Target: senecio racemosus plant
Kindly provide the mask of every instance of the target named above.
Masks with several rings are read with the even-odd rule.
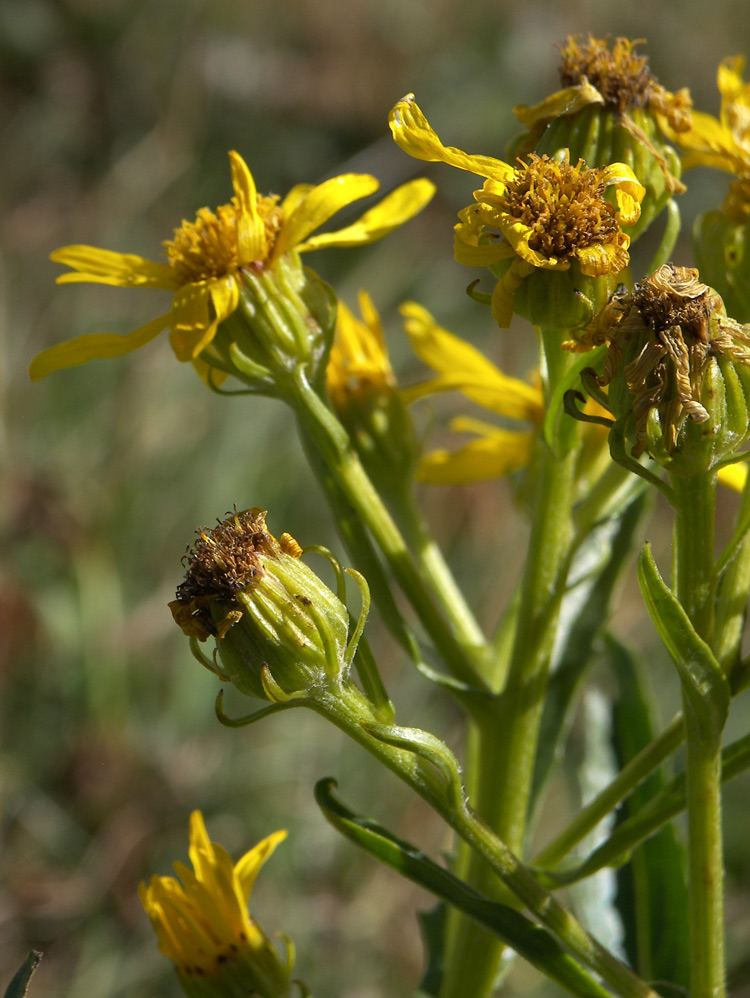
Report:
[[[172,309],[126,337],[102,332],[52,346],[32,361],[31,377],[140,348],[167,328],[176,358],[192,363],[206,388],[229,395],[268,395],[288,404],[352,563],[344,570],[328,551],[270,531],[262,508],[236,509],[196,533],[171,610],[199,663],[262,705],[241,718],[228,718],[219,692],[215,711],[224,725],[243,726],[297,707],[309,707],[340,728],[421,796],[456,833],[448,867],[343,805],[326,778],[314,790],[324,816],[342,834],[440,899],[439,913],[423,920],[429,966],[420,990],[437,998],[478,998],[500,992],[514,953],[572,995],[641,998],[659,993],[718,998],[725,992],[721,784],[750,766],[750,736],[723,746],[722,734],[733,699],[749,684],[742,639],[750,582],[750,487],[744,486],[750,419],[750,121],[750,93],[741,56],[727,58],[719,68],[720,118],[694,111],[687,88],[671,94],[655,80],[634,42],[570,36],[561,47],[561,89],[538,104],[514,109],[524,131],[508,145],[508,162],[444,145],[410,94],[389,115],[394,140],[411,157],[475,174],[481,185],[454,228],[455,261],[485,274],[468,289],[502,337],[514,314],[528,321],[539,344],[539,374],[527,381],[503,372],[414,301],[402,305],[405,332],[433,375],[416,385],[398,386],[375,305],[362,291],[358,318],[300,258],[307,251],[369,243],[404,223],[427,205],[435,189],[427,179],[408,182],[339,231],[317,231],[340,209],[378,189],[373,176],[348,174],[292,189],[284,198],[260,195],[243,157],[230,151],[233,199],[176,228],[162,263],[78,244],[55,251],[52,259],[71,268],[57,280],[169,289]],[[310,993],[294,976],[292,945],[282,952],[248,913],[247,900],[260,867],[286,834],[274,831],[235,864],[194,812],[190,828],[190,863],[141,887],[143,904],[187,996],[258,995],[268,998]],[[496,634],[483,633],[415,503],[414,481],[464,483],[510,474],[527,501],[530,539],[521,577]],[[595,657],[607,660],[627,704],[613,729],[622,768],[536,856],[531,829],[568,729],[566,724]],[[628,568],[635,529],[656,490],[667,498],[673,515],[673,565],[660,572],[646,544],[636,561],[645,608],[677,671],[683,699],[670,726],[654,731],[637,661],[606,629],[616,582]],[[461,705],[467,726],[462,764],[434,733],[400,725],[363,631],[371,603],[420,674]],[[452,390],[506,419],[503,427],[460,416],[451,428],[472,438],[464,447],[424,452],[409,415],[417,399]],[[576,892],[558,890],[612,866],[623,867],[631,902],[618,905],[626,944],[613,952],[575,912]],[[726,203],[699,216],[694,233],[698,269],[670,259],[680,228],[678,204],[684,170],[703,164],[733,174]],[[734,531],[722,551],[715,546],[715,498],[719,482],[741,493]],[[631,247],[651,226],[660,234],[654,260],[636,273]],[[337,591],[327,588],[303,557],[323,553],[333,565]],[[685,770],[670,780],[663,765],[685,743]],[[686,843],[669,823],[686,811]],[[359,592],[350,611],[347,575]]]

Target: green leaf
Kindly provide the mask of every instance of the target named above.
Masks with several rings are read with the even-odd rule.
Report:
[[[438,998],[442,984],[445,941],[445,930],[447,918],[447,905],[442,902],[428,912],[418,912],[418,918],[427,955],[427,966],[419,987],[419,994],[432,998]]]
[[[579,550],[571,568],[570,577],[574,583],[564,597],[561,609],[556,650],[544,705],[531,799],[537,801],[553,766],[566,732],[570,708],[587,670],[593,663],[592,651],[595,640],[608,618],[612,594],[631,548],[634,533],[643,513],[648,498],[641,493],[624,511],[619,519],[611,519],[593,530]]]
[[[633,851],[630,863],[618,870],[619,892],[618,902],[626,934],[626,946],[632,963],[640,975],[650,980],[665,980],[686,988],[689,983],[689,926],[685,847],[678,839],[673,826],[665,826]],[[614,710],[615,745],[622,766],[653,740],[656,733],[655,710],[643,668],[624,647],[611,639],[610,644],[611,657],[621,692]],[[646,779],[624,803],[618,816],[623,820],[635,814],[665,788],[664,770],[658,770]]]
[[[32,950],[27,957],[23,964],[14,976],[5,992],[4,998],[23,998],[27,995],[30,981],[40,962],[42,957],[42,953],[38,951]]]
[[[354,814],[332,794],[333,779],[323,779],[315,785],[315,798],[325,817],[339,832],[382,862],[443,900],[451,904],[497,935],[527,961],[572,994],[588,998],[610,998],[608,991],[570,956],[547,930],[540,927],[514,909],[488,899],[433,862],[414,845],[395,836],[372,820]]]
[[[677,668],[684,694],[686,709],[690,709],[705,739],[714,745],[718,743],[728,715],[730,699],[730,689],[724,674],[706,642],[697,634],[681,604],[662,580],[651,554],[650,545],[646,543],[638,560],[638,574],[641,590],[651,619]]]

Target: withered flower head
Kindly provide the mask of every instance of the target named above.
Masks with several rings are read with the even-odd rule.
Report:
[[[643,43],[643,39],[635,40],[619,37],[609,46],[608,39],[598,39],[589,34],[587,38],[569,35],[561,48],[560,80],[563,87],[577,87],[587,82],[597,90],[606,106],[623,115],[631,108],[648,108],[664,116],[677,131],[690,127],[692,102],[688,91],[684,88],[676,94],[671,94],[652,76],[648,63],[648,57],[635,51],[636,46]]]
[[[271,699],[344,677],[351,661],[346,657],[349,623],[346,607],[300,558],[303,551],[291,535],[283,533],[278,541],[266,528],[266,512],[257,508],[231,514],[210,530],[200,528],[196,541],[182,560],[188,570],[170,606],[175,621],[187,636],[202,641],[214,636],[221,664],[201,657],[201,662],[246,694]]]
[[[687,88],[671,94],[651,75],[647,58],[634,50],[640,42],[618,37],[613,42],[589,36],[569,36],[561,47],[560,73],[562,88],[534,106],[519,105],[513,111],[528,131],[515,139],[509,148],[509,155],[526,156],[532,151],[553,156],[563,149],[569,149],[571,160],[582,158],[589,167],[600,167],[615,160],[631,168],[646,191],[640,219],[631,235],[635,239],[662,209],[671,195],[685,190],[681,182],[679,158],[670,143],[674,134],[690,129],[692,102]]]
[[[636,436],[631,453],[637,458],[646,451],[677,473],[690,474],[713,469],[728,459],[747,438],[750,427],[745,391],[750,384],[750,329],[726,316],[721,297],[699,279],[698,270],[666,264],[629,292],[621,290],[571,347],[582,350],[606,343],[608,347],[603,372],[596,380],[600,386],[610,386],[606,404],[615,417],[628,417],[631,412]]]

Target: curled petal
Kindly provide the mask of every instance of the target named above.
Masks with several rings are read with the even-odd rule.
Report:
[[[618,274],[627,267],[629,262],[629,255],[627,251],[630,244],[630,237],[624,233],[619,233],[617,240],[606,244],[591,244],[576,250],[576,256],[578,260],[583,274],[593,277],[599,277],[609,274]]]
[[[356,222],[336,232],[314,236],[297,246],[300,251],[322,248],[328,246],[351,246],[371,243],[383,237],[416,215],[432,198],[436,189],[434,184],[426,179],[417,179],[401,186],[389,194],[377,205],[368,211]]]
[[[622,163],[613,163],[601,169],[602,178],[608,186],[615,185],[619,191],[624,191],[639,204],[643,199],[646,192],[645,188],[638,180],[631,168]]]
[[[410,155],[418,159],[433,162],[441,162],[481,176],[502,179],[513,174],[513,168],[502,161],[490,157],[478,155],[470,155],[457,148],[444,146],[417,104],[413,94],[408,94],[390,111],[389,122],[393,136],[397,144]]]
[[[535,231],[528,225],[504,212],[499,215],[496,223],[518,257],[530,268],[556,269],[565,270],[570,267],[570,259],[544,255],[541,251],[534,250],[528,243]]]
[[[83,364],[93,359],[118,357],[138,349],[159,335],[169,324],[169,313],[151,321],[128,335],[122,335],[106,333],[85,335],[56,345],[43,351],[34,358],[30,366],[29,373],[32,380],[38,380],[55,371]]]
[[[78,244],[63,247],[50,254],[51,261],[72,267],[75,272],[60,275],[57,279],[58,284],[78,282],[100,283],[124,287],[151,287],[169,290],[176,290],[177,282],[169,265],[154,262],[133,254],[124,254],[106,250],[91,246]]]
[[[346,174],[331,179],[311,189],[292,212],[285,220],[274,249],[275,257],[300,245],[308,236],[341,209],[354,201],[371,195],[378,189],[379,183],[373,176],[362,174]]]
[[[574,114],[592,104],[604,105],[604,99],[599,91],[585,79],[581,84],[562,89],[551,95],[541,102],[531,107],[522,105],[513,108],[514,113],[521,123],[530,128],[538,123],[550,121],[560,116]]]

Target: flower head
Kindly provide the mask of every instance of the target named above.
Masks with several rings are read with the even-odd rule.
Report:
[[[198,529],[196,541],[183,560],[188,570],[170,606],[175,621],[187,636],[203,641],[215,636],[221,664],[214,662],[208,666],[225,681],[230,681],[246,695],[269,699],[327,685],[329,681],[336,684],[347,675],[352,657],[347,656],[349,617],[345,606],[301,559],[302,549],[290,534],[283,533],[278,541],[266,528],[265,512],[257,508],[231,514],[212,529]]]
[[[359,295],[359,304],[362,320],[357,319],[344,302],[339,301],[336,330],[327,368],[326,377],[328,393],[336,410],[341,413],[348,409],[355,400],[374,396],[382,396],[394,389],[396,382],[391,365],[380,318],[368,293],[362,290]]]
[[[679,179],[679,162],[663,139],[690,128],[692,102],[687,88],[671,94],[651,75],[647,58],[634,50],[639,43],[620,36],[613,43],[591,36],[568,36],[561,48],[560,78],[563,88],[533,107],[522,105],[514,109],[516,116],[530,130],[513,143],[514,153],[522,155],[534,149],[552,154],[558,148],[570,147],[571,154],[582,158],[590,165],[602,165],[616,156],[624,159],[655,198],[657,210],[663,203],[663,196],[685,190]],[[608,129],[601,124],[605,116],[615,119]],[[611,144],[605,137],[607,131],[612,133]]]
[[[573,268],[576,275],[597,279],[618,273],[628,265],[630,237],[619,228],[636,223],[644,190],[629,167],[618,162],[603,169],[588,169],[582,161],[573,166],[566,154],[560,158],[534,155],[516,167],[490,157],[471,155],[443,145],[410,94],[391,111],[391,128],[396,142],[411,155],[422,160],[439,161],[487,178],[481,190],[474,192],[475,203],[460,212],[455,239],[456,259],[463,264],[492,266],[499,279],[492,296],[492,312],[499,325],[508,327],[514,307],[514,298],[523,281],[538,271],[563,273]],[[539,286],[527,286],[515,305],[523,308],[522,314],[545,307],[544,278]],[[536,314],[526,316],[542,325],[566,325],[565,316],[560,319],[560,294],[556,294],[557,321],[548,322]],[[573,288],[570,300],[580,307]]]
[[[148,886],[141,882],[139,895],[156,933],[160,949],[174,964],[186,993],[211,994],[211,984],[215,982],[217,994],[241,994],[256,993],[264,998],[284,998],[290,991],[291,962],[284,963],[257,921],[249,915],[247,905],[258,872],[279,843],[286,838],[286,831],[278,831],[262,840],[234,864],[223,847],[210,841],[201,812],[195,810],[190,817],[190,858],[193,870],[178,861],[173,865],[178,877],[153,875]]]
[[[144,345],[168,327],[172,347],[179,361],[190,361],[205,375],[206,363],[201,354],[212,344],[219,326],[239,307],[243,272],[272,271],[285,255],[332,246],[353,246],[377,240],[415,215],[431,197],[435,187],[426,180],[417,180],[398,188],[354,223],[334,233],[313,234],[336,213],[354,201],[372,195],[379,187],[378,181],[370,175],[345,174],[316,185],[298,185],[284,198],[258,195],[252,174],[239,153],[229,152],[234,193],[232,200],[215,211],[200,209],[194,222],[185,221],[164,244],[168,262],[154,262],[143,258],[82,245],[64,247],[51,254],[51,260],[73,268],[58,278],[58,283],[89,282],[128,287],[151,287],[173,292],[172,309],[127,336],[105,333],[79,337],[45,350],[32,361],[30,372],[32,379],[97,358],[122,356]]]
[[[359,295],[360,320],[340,300],[334,338],[326,373],[327,388],[330,399],[369,475],[382,494],[393,498],[411,488],[419,447],[408,412],[396,384],[379,315],[369,295],[362,290]]]
[[[601,386],[610,385],[605,405],[616,418],[631,419],[634,431],[633,456],[638,457],[645,451],[677,474],[691,474],[715,469],[731,461],[750,433],[750,412],[746,401],[750,387],[750,329],[726,316],[721,297],[699,279],[698,270],[666,264],[629,292],[622,290],[579,338],[577,347],[585,349],[607,343],[603,374],[596,379]]]

